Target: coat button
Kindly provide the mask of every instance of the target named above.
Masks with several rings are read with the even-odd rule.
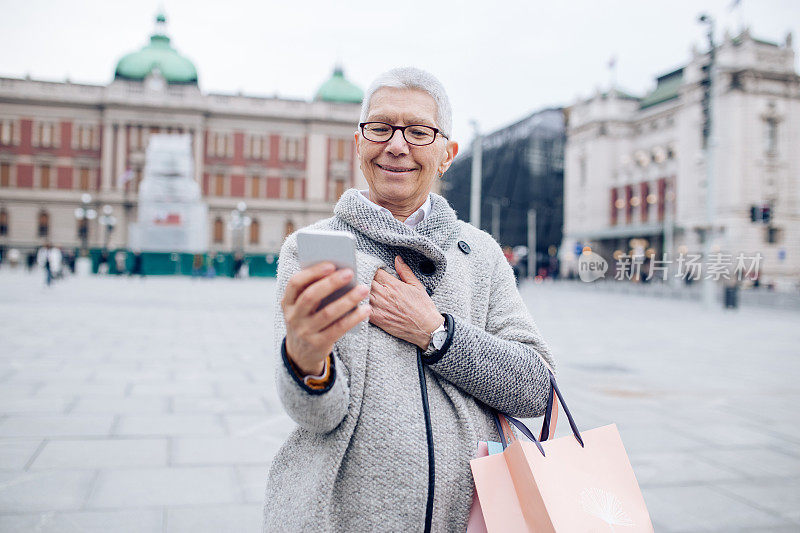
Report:
[[[468,254],[472,251],[470,247],[466,242],[462,240],[457,243],[459,248],[464,254]]]
[[[420,263],[419,268],[422,273],[426,275],[430,275],[434,274],[436,270],[436,266],[432,261],[428,260],[424,260]]]

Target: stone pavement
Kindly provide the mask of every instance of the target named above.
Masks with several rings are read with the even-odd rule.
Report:
[[[192,280],[184,278],[110,278],[67,279],[45,291],[40,276],[0,271],[0,532],[260,532],[262,499],[269,461],[293,425],[282,411],[273,390],[272,315],[274,280]],[[523,285],[522,292],[542,332],[556,353],[560,386],[581,429],[617,422],[658,532],[800,531],[800,349],[799,314],[785,311],[753,310],[706,312],[698,303],[603,293],[566,285]]]

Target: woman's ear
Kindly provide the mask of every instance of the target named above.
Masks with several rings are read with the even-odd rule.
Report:
[[[445,156],[442,162],[438,168],[438,171],[440,175],[444,174],[449,168],[458,152],[459,147],[457,142],[449,140],[445,148]]]

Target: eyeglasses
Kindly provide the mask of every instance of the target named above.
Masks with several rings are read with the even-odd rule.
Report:
[[[437,133],[445,138],[449,138],[438,129],[430,126],[422,125],[397,126],[381,122],[365,122],[359,124],[363,137],[370,141],[380,143],[389,141],[393,136],[396,130],[400,130],[406,142],[412,145],[419,146],[423,146],[431,144],[435,141]]]

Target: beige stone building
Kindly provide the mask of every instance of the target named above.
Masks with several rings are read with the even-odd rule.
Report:
[[[565,151],[565,211],[564,238],[560,252],[563,274],[575,270],[577,250],[587,245],[611,262],[614,254],[634,255],[636,249],[648,251],[661,258],[702,252],[702,234],[707,225],[707,196],[703,125],[703,67],[708,61],[708,53],[693,50],[689,63],[659,77],[655,88],[643,98],[632,96],[615,89],[576,103],[568,111],[567,145]],[[735,37],[726,34],[716,53],[717,72],[712,109],[714,145],[713,156],[713,220],[717,231],[711,253],[754,256],[761,253],[760,273],[763,281],[795,289],[800,279],[800,77],[796,71],[791,34],[781,44],[755,39],[748,30]],[[671,227],[674,238],[670,248],[668,234]]]
[[[366,187],[355,162],[353,134],[358,120],[362,93],[336,68],[331,78],[321,86],[313,101],[202,93],[194,65],[174,49],[167,34],[163,15],[158,15],[153,35],[145,47],[119,59],[113,81],[104,86],[0,77],[0,247],[26,249],[50,241],[61,247],[79,246],[81,226],[86,225],[90,247],[102,247],[107,236],[99,217],[86,221],[77,220],[76,209],[83,206],[82,195],[91,194],[90,208],[99,213],[109,205],[117,222],[108,243],[111,248],[127,246],[128,224],[137,220],[137,188],[141,179],[148,137],[155,133],[184,133],[192,136],[194,172],[209,208],[208,229],[210,252],[232,250],[231,212],[243,201],[252,224],[245,230],[244,247],[248,253],[277,252],[286,233],[330,214],[334,203],[345,189],[355,186]]]

